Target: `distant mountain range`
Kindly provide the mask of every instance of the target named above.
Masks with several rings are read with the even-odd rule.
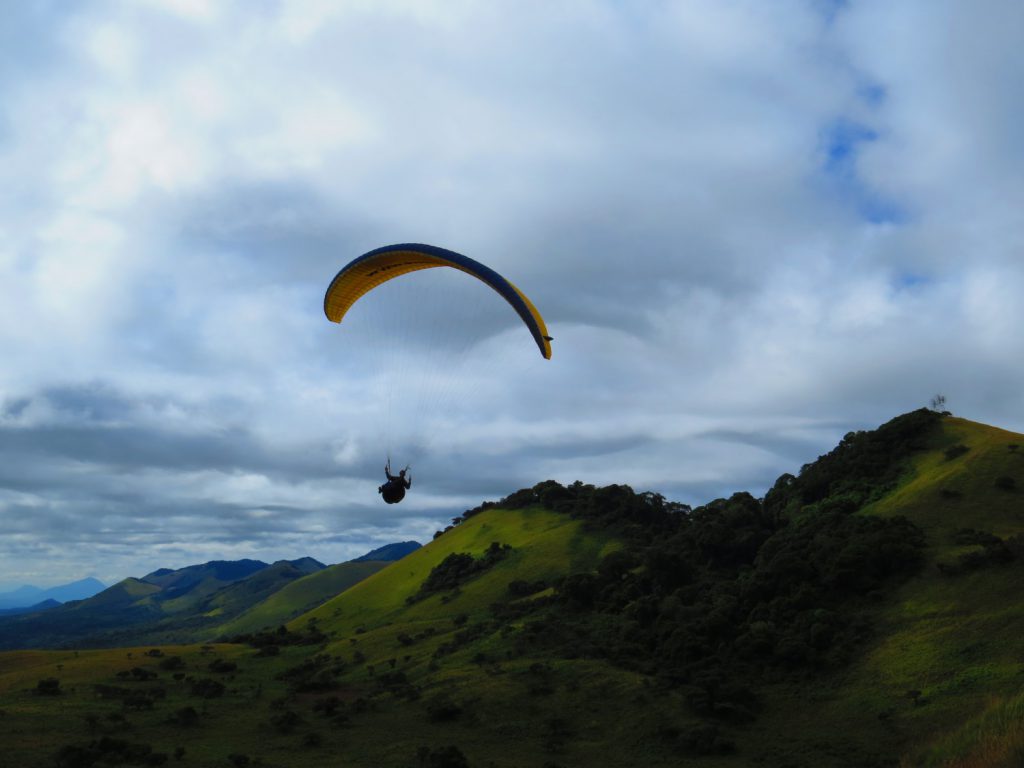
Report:
[[[0,648],[100,647],[160,643],[206,641],[232,633],[251,631],[278,625],[321,604],[353,584],[421,546],[414,541],[383,546],[355,560],[330,566],[309,557],[269,564],[258,560],[214,561],[176,569],[160,568],[140,578],[127,578],[108,588],[99,588],[83,599],[70,599],[62,605],[47,593],[31,604],[0,610]],[[287,595],[287,599],[271,599],[279,593]],[[30,595],[24,588],[17,594]]]
[[[64,603],[69,601],[86,599],[106,589],[106,585],[94,578],[90,577],[66,584],[45,588],[29,585],[25,585],[11,591],[0,593],[0,611],[33,607],[39,604],[54,601],[58,603]]]

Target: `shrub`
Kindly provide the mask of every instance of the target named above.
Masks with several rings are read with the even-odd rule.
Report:
[[[952,460],[970,451],[967,445],[957,444],[946,448],[944,455],[947,461]]]
[[[203,678],[192,683],[190,693],[194,696],[198,696],[205,699],[210,699],[222,697],[226,687],[221,683],[215,680],[207,678]]]
[[[139,667],[134,667],[124,673],[118,673],[118,677],[131,678],[132,681],[139,682],[143,682],[155,679],[158,677],[156,672]]]
[[[469,768],[469,764],[464,754],[455,746],[448,746],[435,749],[421,747],[417,750],[416,759],[416,767],[421,768]]]
[[[334,715],[336,711],[341,704],[341,699],[337,696],[332,696],[319,699],[312,705],[312,710],[329,717]]]
[[[443,722],[455,720],[463,714],[463,708],[447,696],[443,694],[431,698],[426,704],[426,709],[428,717],[431,721],[438,722]]]
[[[711,724],[706,724],[693,727],[679,735],[680,746],[685,753],[695,755],[729,754],[735,750],[735,745],[731,740],[722,736],[718,726]]]
[[[55,761],[58,768],[90,768],[95,765],[110,765],[161,766],[167,762],[168,756],[164,753],[154,752],[151,745],[125,741],[107,736],[104,736],[85,747],[70,745],[62,746],[55,756]]]
[[[315,748],[322,745],[322,736],[315,732],[308,732],[303,738],[303,746],[310,748]]]
[[[199,713],[191,706],[187,706],[175,711],[168,720],[171,724],[181,727],[190,727],[198,725],[200,718]]]
[[[533,582],[522,580],[513,580],[508,585],[508,591],[511,596],[517,598],[528,596],[542,591],[547,589],[548,585],[544,580],[538,580]]]
[[[57,678],[43,678],[38,681],[35,691],[35,695],[54,696],[61,695],[60,682]]]
[[[1002,541],[1000,538],[990,533],[969,528],[964,528],[958,530],[952,534],[951,539],[952,543],[960,545],[973,545],[986,546],[998,544]]]
[[[958,559],[958,564],[962,570],[967,571],[977,570],[988,566],[1009,563],[1015,559],[1014,553],[1000,540],[993,544],[989,544],[980,549],[962,554]]]
[[[144,693],[135,693],[126,697],[122,701],[122,706],[126,709],[131,709],[136,711],[153,710],[153,699]]]
[[[117,686],[112,686],[104,684],[94,684],[93,688],[96,698],[103,700],[121,699],[131,694],[130,689]]]
[[[302,723],[302,718],[294,711],[285,709],[278,714],[273,715],[270,719],[270,726],[279,733],[284,734],[291,733],[298,725]]]

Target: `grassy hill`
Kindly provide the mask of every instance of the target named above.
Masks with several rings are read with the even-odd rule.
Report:
[[[602,556],[618,545],[608,536],[582,530],[579,522],[545,510],[510,510],[479,516],[451,530],[427,546],[408,555],[392,567],[361,583],[292,623],[297,629],[312,619],[327,633],[350,635],[360,629],[367,631],[397,624],[437,623],[461,614],[474,618],[487,613],[491,604],[504,596],[509,582],[517,578],[551,579],[564,573],[594,568]],[[433,567],[451,553],[467,553],[479,556],[495,541],[512,546],[513,552],[490,571],[465,586],[458,596],[443,603],[443,595],[435,595],[409,606],[405,601],[416,592]]]
[[[1024,731],[1019,716],[1024,705],[1024,605],[1019,588],[1024,572],[1021,561],[978,558],[987,551],[964,529],[993,534],[1006,541],[1024,533],[1024,457],[1015,446],[1024,445],[1024,436],[949,416],[908,464],[895,489],[859,510],[858,515],[908,518],[925,532],[924,564],[919,573],[884,598],[870,616],[874,627],[870,641],[849,667],[805,681],[766,687],[762,714],[750,728],[737,734],[737,753],[756,756],[765,763],[797,767],[879,765],[955,767],[1024,765]],[[977,567],[963,566],[961,559],[982,561]]]
[[[291,582],[231,620],[217,625],[210,633],[210,637],[228,637],[239,634],[253,632],[282,624],[336,596],[387,566],[390,562],[375,560],[357,560],[331,566]]]
[[[947,767],[1024,765],[1024,603],[1019,596],[1024,555],[1024,437],[960,419],[911,414],[872,433],[850,434],[836,450],[780,481],[762,503],[741,495],[693,510],[677,533],[649,535],[663,518],[607,512],[627,495],[614,487],[590,493],[543,484],[504,508],[484,508],[425,546],[287,623],[289,628],[253,636],[251,644],[0,654],[0,726],[7,756],[18,765],[54,765],[57,748],[66,744],[63,766],[114,764],[146,746],[172,757],[182,747],[181,764],[293,766],[679,766],[943,766]],[[827,590],[757,595],[769,583],[810,569],[836,581]],[[344,578],[328,569],[292,582],[267,617],[297,610],[314,582]],[[878,559],[890,532],[923,532],[923,548],[891,549],[902,557],[919,553],[896,571]],[[754,690],[742,701],[720,660],[734,661]],[[807,624],[811,646],[794,655],[792,619]],[[659,578],[671,582],[669,596],[652,600]],[[240,629],[277,624],[253,616]]]
[[[843,732],[860,750],[904,755],[906,766],[1024,766],[1024,722],[1020,717],[1024,700],[1024,605],[1020,588],[1024,575],[1021,560],[981,562],[977,567],[962,566],[987,549],[962,533],[965,529],[992,534],[1006,541],[1024,534],[1024,452],[1024,436],[957,418],[947,418],[895,491],[865,508],[860,514],[907,517],[926,532],[926,563],[919,575],[899,588],[878,611],[876,637],[859,660],[840,676],[822,681],[813,697],[780,695],[779,704],[794,713],[783,718],[791,738],[780,740],[779,749],[806,755],[805,763],[812,766],[818,753],[805,745],[830,733]],[[783,723],[782,717],[764,721],[765,732]],[[793,730],[793,721],[806,725]]]

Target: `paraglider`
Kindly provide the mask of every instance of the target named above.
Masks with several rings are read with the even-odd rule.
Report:
[[[324,298],[324,313],[331,322],[341,323],[346,314],[359,299],[382,284],[402,275],[429,268],[449,267],[473,276],[490,287],[514,309],[529,331],[543,357],[550,360],[552,339],[548,334],[544,320],[529,298],[507,279],[489,267],[461,254],[434,246],[422,244],[396,244],[375,249],[356,258],[339,271],[329,285]],[[391,474],[389,457],[385,472],[388,481],[377,489],[387,504],[399,503],[411,485],[411,476],[407,476],[408,468],[401,470],[397,476]],[[372,345],[380,340],[371,340]]]
[[[411,473],[407,478],[408,466],[400,471],[397,476],[391,475],[390,458],[385,467],[385,474],[388,481],[377,489],[386,503],[391,504],[400,502],[405,497],[405,491],[411,488]]]

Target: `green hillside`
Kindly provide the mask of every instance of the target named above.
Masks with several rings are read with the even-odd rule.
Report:
[[[762,501],[743,493],[691,510],[624,488],[544,483],[477,510],[423,548],[350,586],[334,568],[295,580],[238,627],[251,633],[245,645],[0,654],[0,725],[8,755],[18,765],[144,764],[156,752],[185,765],[474,767],[667,766],[812,768],[1020,766],[1024,760],[1024,602],[1019,598],[1024,558],[1024,436],[919,410],[869,432],[849,434],[835,450],[777,482]],[[264,632],[330,582],[349,588],[280,628]]]
[[[543,509],[525,509],[480,515],[454,528],[425,547],[410,554],[372,578],[361,583],[292,623],[298,629],[311,619],[320,623],[321,631],[349,636],[358,629],[369,630],[397,624],[437,623],[463,613],[473,618],[487,613],[491,604],[505,595],[508,583],[517,578],[550,579],[568,572],[593,569],[602,556],[617,546],[608,536],[582,531],[579,522]],[[432,568],[449,554],[464,552],[479,556],[495,541],[512,546],[513,552],[488,573],[466,585],[456,599],[445,602],[437,595],[409,606],[405,600],[415,593]]]
[[[134,605],[148,597],[160,591],[160,587],[132,578],[127,578],[85,601],[79,601],[67,605],[67,609],[79,612],[85,610],[87,604],[92,605],[117,608],[127,605]]]
[[[390,562],[361,560],[337,564],[298,579],[289,583],[233,619],[217,625],[210,633],[210,637],[228,637],[239,634],[253,632],[282,624],[321,604],[330,598],[341,593],[390,564]]]
[[[197,607],[204,617],[214,619],[225,616],[233,616],[248,609],[256,601],[261,601],[274,594],[282,588],[282,584],[287,585],[310,574],[288,562],[282,560],[244,579],[228,585],[214,592],[199,603]]]
[[[271,569],[262,561],[242,560],[238,561],[215,561],[174,570],[162,569],[143,577],[142,581],[160,587],[160,591],[153,594],[153,600],[159,603],[161,612],[169,615],[195,612],[202,603],[216,593],[239,583],[257,581],[265,590],[274,577],[266,578],[266,571]],[[284,562],[276,564],[280,573],[280,566],[290,565]]]
[[[1020,716],[1024,694],[1024,604],[1020,589],[1024,574],[1015,537],[1024,534],[1024,452],[1024,436],[957,418],[947,418],[925,452],[917,456],[904,482],[894,492],[864,509],[862,514],[904,515],[926,531],[926,563],[919,575],[902,586],[879,611],[876,638],[864,654],[842,677],[825,681],[811,700],[787,697],[785,707],[797,712],[784,720],[812,723],[815,736],[845,731],[862,749],[905,754],[905,765],[940,766],[1024,766],[1024,729]],[[816,752],[797,745],[810,740],[810,728],[790,729],[784,749],[808,754],[807,765],[813,765]],[[968,529],[1004,540],[987,546],[967,542],[986,538],[963,533]],[[763,724],[767,730],[783,721],[774,717]],[[1000,556],[1005,551],[1018,557]]]
[[[152,644],[210,641],[225,635],[224,626],[248,612],[259,609],[265,601],[273,599],[277,593],[305,579],[323,572],[325,566],[307,558],[308,562],[279,561],[238,580],[219,585],[215,579],[205,578],[198,581],[181,597],[159,600],[160,594],[151,597],[163,612],[160,618],[147,624],[128,628],[117,635],[108,638],[124,645],[145,643]],[[336,592],[319,592],[321,601],[331,596]],[[285,614],[278,622],[282,621],[290,614]]]
[[[748,731],[737,733],[737,752],[792,766],[848,766],[886,764],[905,766],[1024,766],[1024,731],[1018,718],[1024,699],[1024,605],[1018,588],[1024,573],[1021,549],[1012,537],[1024,534],[1024,498],[1016,487],[1024,487],[1024,457],[1018,451],[1024,436],[957,418],[946,417],[905,468],[895,489],[860,509],[858,514],[908,518],[926,533],[925,561],[918,574],[887,596],[872,613],[872,638],[850,666],[837,674],[822,674],[810,682],[766,687],[762,714]],[[1004,541],[987,546],[965,542],[986,540],[989,533]],[[1002,551],[1011,552],[1006,558],[984,555]]]

